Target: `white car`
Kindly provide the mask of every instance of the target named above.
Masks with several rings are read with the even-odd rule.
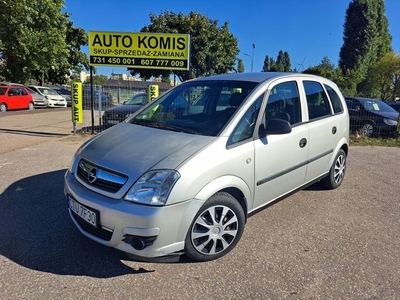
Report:
[[[333,81],[313,75],[289,73],[236,73],[195,79],[182,83],[152,102],[145,105],[126,120],[95,136],[80,147],[66,173],[64,189],[70,217],[81,233],[97,242],[127,252],[131,258],[152,258],[183,253],[195,261],[206,261],[218,258],[228,253],[240,240],[248,217],[273,202],[317,181],[329,189],[336,189],[343,182],[349,145],[349,116],[343,95]],[[204,101],[195,109],[190,109],[201,96]]]
[[[46,87],[29,85],[28,87],[41,95],[46,97],[47,101],[47,107],[67,107],[67,102],[65,98],[59,94],[54,90],[50,88]]]

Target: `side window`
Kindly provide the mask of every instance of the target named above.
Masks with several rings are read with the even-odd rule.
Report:
[[[320,83],[312,81],[304,81],[303,83],[306,94],[307,105],[308,107],[309,120],[310,120],[326,116],[331,114],[330,105],[327,96]]]
[[[14,88],[10,88],[12,89],[9,89],[8,94],[8,96],[17,96],[18,94],[18,90]]]
[[[25,89],[21,88],[18,90],[20,91],[20,95],[28,95],[27,91]]]
[[[335,114],[343,112],[343,108],[341,100],[339,96],[333,88],[328,85],[325,84],[324,86],[330,98],[333,108]]]
[[[260,109],[264,97],[263,93],[253,104],[248,110],[239,122],[228,141],[228,146],[242,141],[251,138],[253,135],[255,125]]]
[[[298,89],[296,81],[291,81],[278,84],[272,88],[267,102],[266,113],[267,120],[274,118],[282,119],[288,121],[291,125],[301,122],[301,109],[300,105]]]

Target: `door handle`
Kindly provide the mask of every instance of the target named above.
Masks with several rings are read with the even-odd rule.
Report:
[[[299,143],[300,148],[304,148],[306,146],[307,142],[308,141],[304,138],[302,138]]]

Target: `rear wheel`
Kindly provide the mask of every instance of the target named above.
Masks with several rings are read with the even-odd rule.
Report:
[[[5,112],[7,109],[7,107],[5,103],[0,103],[0,112]]]
[[[321,183],[328,189],[334,189],[340,186],[343,181],[345,175],[346,165],[346,154],[344,150],[340,149],[337,154],[333,164],[331,167],[329,174],[327,176],[321,180]]]
[[[233,249],[239,241],[243,233],[245,222],[245,217],[243,209],[237,200],[228,193],[220,192],[214,195],[207,201],[203,205],[196,216],[187,234],[185,241],[185,254],[194,261],[210,261],[222,257]]]

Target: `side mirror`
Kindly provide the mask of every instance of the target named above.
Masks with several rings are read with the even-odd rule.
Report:
[[[286,134],[291,132],[292,130],[290,123],[288,121],[281,119],[271,119],[266,122],[265,128],[263,123],[262,125],[261,123],[259,130],[259,135],[260,137],[264,137],[269,134]]]

